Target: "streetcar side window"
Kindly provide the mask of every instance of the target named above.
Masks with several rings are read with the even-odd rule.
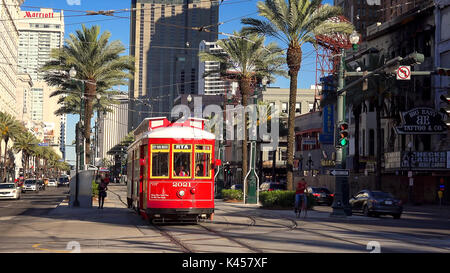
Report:
[[[196,145],[195,150],[195,177],[198,178],[211,178],[211,149],[212,149],[211,145]]]
[[[151,147],[151,177],[154,178],[168,178],[169,176],[169,145],[167,144],[152,144]]]
[[[190,178],[191,176],[191,166],[192,146],[189,144],[174,144],[173,147],[173,160],[172,164],[173,172],[173,177],[182,178]]]

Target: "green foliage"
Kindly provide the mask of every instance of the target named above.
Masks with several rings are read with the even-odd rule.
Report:
[[[263,208],[294,208],[295,198],[295,191],[263,191],[265,192],[260,192],[259,199],[262,204]],[[314,199],[308,193],[307,202],[307,208],[312,209],[314,205]]]
[[[228,200],[239,200],[239,201],[243,200],[243,193],[241,190],[223,189],[222,192],[222,196],[225,201]]]
[[[92,182],[92,196],[95,197],[93,196],[98,196],[99,194],[98,188],[98,184],[96,183],[95,178]]]

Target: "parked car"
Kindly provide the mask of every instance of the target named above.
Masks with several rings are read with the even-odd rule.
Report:
[[[58,186],[69,186],[69,178],[66,176],[62,177],[59,177],[58,182]]]
[[[231,186],[230,189],[235,190],[241,190],[242,192],[243,188],[243,185],[241,184],[235,184]]]
[[[20,199],[21,189],[21,188],[14,183],[0,183],[0,199],[13,199],[17,200]]]
[[[49,179],[48,182],[48,186],[58,187],[56,186],[58,186],[57,181],[56,179]]]
[[[24,182],[22,189],[22,192],[31,191],[33,191],[38,192],[40,187],[37,184],[36,179],[26,179]]]
[[[379,191],[361,190],[356,196],[352,196],[349,202],[352,208],[352,211],[361,211],[365,216],[378,215],[392,215],[396,219],[400,219],[403,209],[401,200],[394,198],[390,193]]]
[[[307,192],[312,195],[313,199],[314,199],[316,204],[325,204],[329,206],[331,206],[333,202],[334,196],[327,188],[323,187],[307,187]]]
[[[45,180],[39,179],[37,180],[36,181],[37,185],[39,186],[39,190],[44,190],[46,189],[46,185],[44,181]]]
[[[275,182],[265,182],[260,185],[260,191],[266,191],[283,190],[287,190],[287,184],[283,183]]]

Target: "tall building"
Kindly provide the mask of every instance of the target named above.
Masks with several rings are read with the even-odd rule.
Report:
[[[30,113],[31,120],[35,122],[43,122],[44,126],[44,136],[43,141],[57,147],[64,159],[65,154],[66,124],[66,115],[57,116],[53,113],[59,108],[57,97],[49,97],[55,88],[48,85],[43,79],[44,74],[38,70],[47,62],[51,60],[50,54],[52,49],[63,47],[64,31],[64,16],[63,11],[59,12],[55,12],[51,9],[41,8],[40,11],[20,11],[20,20],[18,26],[19,34],[18,57],[19,71],[22,73],[28,73],[33,81],[33,86],[30,93],[31,106]]]
[[[16,96],[17,82],[18,72],[17,68],[18,60],[18,55],[17,53],[19,33],[18,28],[18,22],[17,20],[20,16],[20,11],[19,6],[25,1],[21,0],[2,0],[0,7],[0,22],[1,20],[0,29],[1,36],[0,43],[0,110],[17,117],[19,112],[16,107],[17,103]]]
[[[380,2],[385,0],[334,0],[334,5],[342,7],[344,12],[344,16],[355,26],[355,30],[362,35],[363,39],[366,37],[366,28],[370,25],[377,23],[380,19],[379,16]],[[389,0],[387,1],[393,1]]]
[[[428,5],[433,3],[433,0],[413,0],[415,1],[407,0],[377,0],[381,2],[381,6],[379,10],[379,17],[381,18],[381,22],[386,22],[405,14],[418,7],[424,7]]]
[[[218,1],[190,0],[132,0],[130,39],[130,44],[135,45],[130,49],[130,53],[135,59],[135,70],[134,79],[130,81],[129,96],[130,96],[129,131],[137,127],[144,118],[151,116],[169,116],[175,98],[181,94],[196,94],[198,89],[199,66],[198,61],[198,46],[202,40],[209,41],[217,40],[218,24]],[[200,27],[207,27],[204,31],[199,31]]]
[[[119,104],[114,104],[109,107],[113,112],[99,113],[98,124],[97,123],[98,130],[96,139],[97,139],[97,149],[96,157],[104,159],[109,158],[107,159],[113,160],[112,156],[108,155],[108,151],[116,145],[120,143],[128,134],[128,97],[127,95],[119,95],[111,97],[119,102]]]
[[[226,94],[231,87],[231,82],[221,79],[220,73],[214,71],[218,71],[220,67],[220,63],[212,61],[203,61],[199,60],[198,86],[198,94],[205,95],[211,95]],[[223,49],[218,46],[216,42],[212,42],[202,41],[199,47],[200,52],[215,53],[222,53]]]

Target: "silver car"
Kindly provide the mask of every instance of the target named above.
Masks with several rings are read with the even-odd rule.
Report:
[[[16,184],[12,183],[0,183],[0,199],[13,199],[17,200],[20,199],[21,190],[20,189]]]
[[[26,179],[24,183],[22,188],[22,192],[30,191],[34,191],[38,192],[40,188],[35,179]]]

